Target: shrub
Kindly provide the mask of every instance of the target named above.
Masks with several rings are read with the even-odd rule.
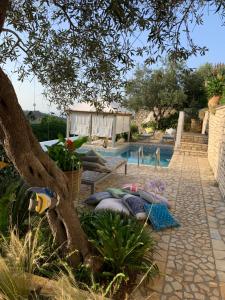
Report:
[[[177,111],[176,113],[172,114],[167,117],[161,118],[158,123],[158,129],[163,130],[165,130],[169,128],[175,128],[177,127],[178,119],[179,115]]]
[[[39,141],[45,141],[50,140],[57,139],[59,134],[63,135],[64,137],[66,134],[66,121],[62,119],[52,116],[48,116],[44,118],[43,118],[40,124],[31,124],[31,125],[33,132]]]
[[[144,273],[148,272],[148,276],[149,278],[155,274],[157,269],[152,260],[152,256],[154,244],[154,241],[150,234],[136,219],[127,217],[111,211],[103,211],[101,212],[92,212],[84,213],[81,217],[81,224],[88,237],[98,254],[103,258],[104,262],[101,271],[98,275],[111,279],[118,273],[123,273],[127,278],[131,278],[139,273]]]
[[[157,125],[155,121],[148,121],[150,122],[142,123],[142,127],[145,128],[149,128],[156,129]]]
[[[131,135],[137,133],[139,133],[139,131],[138,127],[135,123],[131,123],[130,129]]]
[[[3,190],[0,195],[0,231],[6,235],[9,227],[15,227],[19,228],[20,233],[26,232],[28,224],[26,224],[26,220],[28,219],[29,215],[28,206],[29,208],[29,200],[32,193],[31,192],[27,193],[27,185],[20,179],[13,179],[6,177],[5,181],[1,180],[1,186]]]

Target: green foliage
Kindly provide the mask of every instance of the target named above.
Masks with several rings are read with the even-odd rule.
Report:
[[[8,300],[28,299],[28,297],[30,293],[30,283],[29,277],[27,277],[25,273],[15,267],[9,267],[4,259],[0,257],[0,295],[1,299]]]
[[[99,255],[105,260],[99,276],[111,279],[118,273],[123,273],[128,277],[135,274],[148,272],[150,268],[149,277],[154,274],[157,270],[156,266],[153,263],[151,255],[153,254],[154,241],[150,234],[136,219],[127,217],[111,211],[105,211],[101,212],[88,212],[82,215],[80,219],[82,226],[90,241]]]
[[[165,130],[169,128],[175,128],[173,129],[177,128],[178,119],[179,115],[177,111],[176,113],[174,113],[170,115],[159,120],[158,129],[163,130]]]
[[[131,123],[130,130],[131,135],[132,135],[136,133],[137,133],[138,135],[139,131],[137,124],[133,123]]]
[[[149,128],[156,129],[157,125],[155,121],[149,121],[145,123],[143,123],[141,124],[143,128]]]
[[[50,140],[57,139],[59,134],[63,135],[64,137],[66,134],[66,121],[61,119],[57,117],[52,116],[48,116],[43,118],[40,124],[31,124],[32,129],[39,142],[44,141]]]
[[[152,111],[156,122],[158,123],[159,119],[163,117],[165,114],[174,109],[179,109],[183,107],[186,100],[186,97],[180,84],[181,74],[181,66],[168,63],[164,69],[163,68],[156,70],[150,70],[145,67],[136,69],[134,79],[130,80],[127,85],[126,90],[127,98],[125,102],[125,105],[134,110],[137,111],[140,109],[144,109],[150,111]]]
[[[51,146],[46,146],[48,150],[48,153],[51,159],[53,159],[61,170],[66,171],[71,171],[76,170],[81,168],[82,162],[80,158],[81,154],[77,153],[76,150],[89,140],[88,139],[87,137],[81,137],[73,141],[69,139],[65,140],[62,136],[59,136],[59,140],[58,142]]]
[[[207,106],[207,93],[205,87],[205,80],[208,73],[208,68],[206,65],[205,69],[204,66],[203,66],[198,69],[193,71],[194,70],[185,70],[182,77],[182,84],[184,92],[187,97],[185,102],[184,105],[185,108],[196,108],[198,109]]]
[[[213,79],[207,81],[207,89],[208,97],[210,98],[215,95],[218,96],[222,96],[224,92],[225,88],[225,75],[224,78],[216,78],[218,77],[212,78]]]
[[[10,181],[15,179],[18,178],[18,173],[13,165],[8,158],[5,152],[3,147],[0,144],[0,161],[2,161],[2,160],[7,163],[8,163],[8,166],[2,169],[0,169],[0,196],[5,193],[5,190],[7,186],[7,182],[9,183]]]
[[[0,199],[0,231],[5,234],[7,234],[9,227],[15,227],[19,228],[20,233],[26,232],[27,227],[27,221],[29,214],[28,210],[29,204],[29,200],[32,193],[31,192],[27,193],[28,186],[20,179],[10,179],[6,178],[4,192],[1,192]],[[3,187],[3,181],[2,184]]]
[[[99,104],[106,101],[118,100],[120,87],[127,69],[133,67],[135,56],[146,55],[146,63],[153,63],[159,58],[167,53],[173,59],[186,59],[192,54],[205,53],[206,47],[197,46],[190,37],[191,31],[189,27],[191,23],[202,24],[204,19],[201,11],[206,11],[208,6],[214,11],[224,17],[224,9],[223,0],[194,2],[174,1],[161,2],[143,0],[137,1],[101,1],[101,5],[96,1],[88,1],[79,6],[75,1],[49,1],[37,0],[33,1],[19,0],[13,0],[6,14],[5,30],[1,35],[1,42],[0,64],[4,64],[9,61],[15,61],[20,57],[20,64],[17,70],[21,80],[32,73],[36,75],[41,84],[46,87],[46,95],[55,103],[64,107],[75,99],[81,98],[93,102],[101,92],[101,100]],[[141,44],[132,42],[133,32],[145,32],[148,42]],[[181,38],[181,32],[188,38]]]

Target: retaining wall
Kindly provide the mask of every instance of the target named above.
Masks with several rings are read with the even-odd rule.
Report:
[[[215,113],[210,113],[209,120],[209,129],[208,152],[208,159],[212,169],[214,173],[215,178],[219,185],[220,190],[224,198],[225,196],[225,105],[216,108]]]

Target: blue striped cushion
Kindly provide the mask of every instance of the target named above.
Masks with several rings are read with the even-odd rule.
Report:
[[[180,226],[179,222],[175,219],[166,206],[167,205],[161,204],[144,204],[144,208],[149,219],[152,225],[154,230],[160,230],[173,227],[177,227]]]

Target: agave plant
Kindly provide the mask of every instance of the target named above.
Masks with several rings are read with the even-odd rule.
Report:
[[[127,217],[112,211],[102,211],[100,212],[92,212],[84,213],[81,217],[81,224],[90,241],[98,253],[98,254],[102,256],[104,260],[102,275],[107,275],[112,278],[119,273],[123,273],[129,277],[132,274],[145,273],[147,272],[149,277],[153,276],[158,271],[152,260],[152,255],[154,247],[154,241],[150,234],[146,230],[143,225],[139,223],[136,219]]]

